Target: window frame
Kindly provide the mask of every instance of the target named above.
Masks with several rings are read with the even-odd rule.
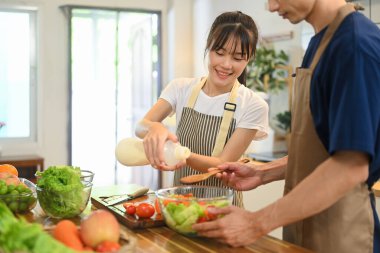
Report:
[[[1,145],[4,150],[14,146],[24,145],[37,144],[38,140],[38,103],[37,105],[38,97],[38,58],[37,60],[38,52],[37,42],[38,36],[38,32],[37,28],[38,22],[38,12],[37,8],[31,7],[19,7],[5,6],[7,7],[0,6],[0,12],[19,13],[27,13],[30,19],[29,26],[30,37],[29,54],[30,61],[29,64],[30,71],[29,82],[29,88],[30,86],[29,95],[30,101],[29,106],[30,130],[29,128],[30,133],[28,137],[0,137]]]

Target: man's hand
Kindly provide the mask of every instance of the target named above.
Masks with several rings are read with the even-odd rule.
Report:
[[[267,233],[266,228],[261,225],[256,214],[234,206],[230,206],[223,208],[210,208],[208,211],[216,215],[223,214],[226,216],[213,221],[194,224],[192,228],[198,232],[198,234],[205,237],[214,238],[223,243],[229,244],[231,246],[236,247],[248,245],[254,242],[259,238]]]
[[[218,166],[218,170],[219,169],[223,170],[223,172],[217,174],[216,177],[220,178],[226,185],[237,190],[250,190],[255,188],[263,184],[262,175],[263,175],[262,171],[257,168],[260,167],[252,164],[238,162],[232,163],[226,163]]]

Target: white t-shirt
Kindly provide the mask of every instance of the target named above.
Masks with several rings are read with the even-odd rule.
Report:
[[[267,103],[258,95],[252,90],[242,85],[238,88],[238,93],[236,101],[237,106],[234,115],[236,122],[236,128],[255,129],[258,131],[254,139],[259,140],[266,138],[268,134],[268,114],[269,108]],[[200,78],[178,78],[169,83],[162,92],[160,98],[165,100],[170,103],[176,116],[176,124],[178,127],[181,117],[183,108],[186,107],[193,88],[200,80]],[[216,116],[222,116],[224,111],[224,105],[228,100],[230,93],[227,93],[212,97],[208,96],[201,90],[195,104],[193,109],[198,112],[204,114]]]

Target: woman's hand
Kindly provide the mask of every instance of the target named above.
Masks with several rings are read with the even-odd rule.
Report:
[[[156,170],[157,169],[164,171],[173,171],[183,167],[187,165],[185,160],[184,160],[180,162],[175,165],[171,166],[169,166],[165,164],[166,165],[161,165],[157,166]]]
[[[177,143],[177,136],[170,132],[162,123],[158,122],[152,122],[149,127],[149,130],[145,136],[143,140],[145,153],[147,158],[151,164],[155,168],[159,168],[159,166],[166,166],[165,162],[164,153],[164,145],[167,140],[170,140]]]

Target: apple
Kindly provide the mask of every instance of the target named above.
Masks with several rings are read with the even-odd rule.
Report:
[[[109,211],[103,210],[97,210],[92,212],[92,213],[82,220],[80,228],[80,236],[84,244],[93,248],[94,248],[98,245],[104,241],[118,242],[120,237],[120,226],[118,222],[114,216]]]
[[[20,182],[19,178],[15,175],[8,172],[0,172],[0,180],[5,182],[7,185],[14,184],[16,186],[20,184]]]

